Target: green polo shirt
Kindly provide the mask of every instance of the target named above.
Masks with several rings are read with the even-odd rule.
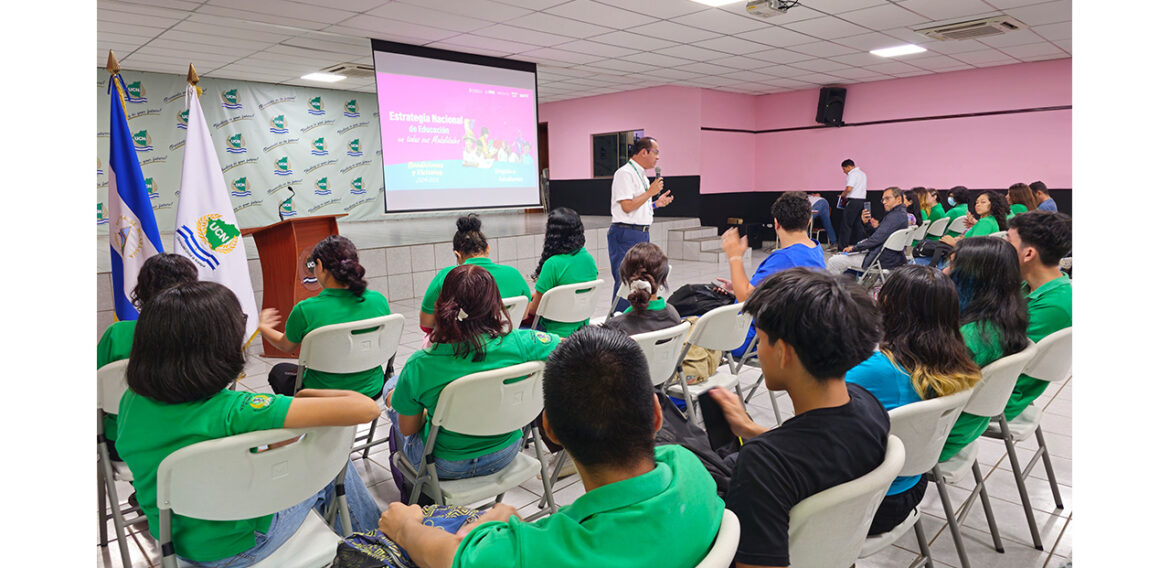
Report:
[[[293,398],[283,396],[225,389],[204,400],[175,404],[160,403],[128,389],[120,401],[117,450],[132,472],[138,501],[146,515],[151,535],[158,539],[157,473],[160,462],[173,452],[196,443],[254,431],[281,428]],[[256,546],[255,531],[267,532],[273,515],[251,519],[231,521],[211,521],[189,518],[172,514],[172,532],[176,553],[181,557],[197,561],[214,561],[230,557]],[[214,491],[215,480],[208,480],[207,491]]]
[[[972,322],[961,326],[960,330],[966,345],[975,363],[982,368],[1003,356],[1002,342],[1000,330],[994,325],[984,322]],[[973,415],[964,412],[960,414],[948,437],[938,461],[946,461],[980,436],[987,428],[990,418]]]
[[[705,557],[718,531],[725,504],[716,494],[714,481],[696,456],[678,445],[662,445],[655,448],[656,467],[648,473],[593,489],[551,515],[528,524],[513,516],[506,522],[486,522],[472,530],[461,542],[453,560],[452,568],[467,568],[509,566],[528,568],[555,566],[562,568],[684,567],[695,566]]]
[[[424,441],[428,439],[430,430],[430,417],[435,413],[440,393],[446,385],[465,375],[527,362],[545,360],[560,340],[558,336],[530,330],[515,330],[507,335],[493,339],[485,339],[485,353],[482,360],[474,360],[474,351],[466,357],[455,357],[453,344],[437,343],[413,353],[401,370],[391,398],[391,407],[401,415],[416,416],[426,410],[428,418],[420,434]],[[443,430],[437,435],[433,455],[444,460],[455,461],[474,458],[503,449],[520,438],[521,430],[498,436],[471,436]]]
[[[285,334],[288,340],[299,344],[310,331],[324,326],[390,315],[389,305],[385,297],[377,291],[367,288],[360,299],[347,289],[324,288],[317,296],[303,300],[294,306],[285,324]],[[308,388],[352,390],[374,398],[381,394],[384,381],[384,372],[380,366],[356,373],[329,373],[306,369],[303,379],[303,387]]]
[[[928,223],[930,223],[942,218],[946,218],[947,215],[941,204],[936,203],[927,214],[924,210],[924,217]],[[939,240],[940,236],[934,236],[928,235],[926,240]]]
[[[129,358],[133,340],[134,331],[136,327],[136,320],[114,321],[104,332],[97,346],[97,368],[99,369],[107,364]],[[117,414],[107,414],[103,419],[106,437],[112,441],[116,439]]]
[[[989,215],[978,220],[963,236],[966,238],[990,235],[999,231],[999,225],[995,218]]]
[[[1072,322],[1072,292],[1071,281],[1067,275],[1063,275],[1042,285],[1027,295],[1029,317],[1028,338],[1037,343],[1052,333],[1071,326]],[[1015,418],[1034,400],[1044,391],[1050,383],[1021,374],[1005,409],[1005,416],[1009,421]]]
[[[582,283],[597,280],[598,270],[594,257],[582,247],[574,253],[554,255],[545,260],[535,284],[536,293],[544,294],[556,286]],[[542,318],[541,325],[544,330],[562,337],[566,337],[582,327],[588,324],[588,319],[576,322],[561,322]]]
[[[945,216],[952,220],[952,221],[957,218],[965,217],[968,211],[968,204],[959,204],[945,212]],[[946,234],[956,237],[960,236],[960,232],[948,230]]]
[[[1009,213],[1006,218],[1009,220],[1013,217],[1018,214],[1024,213],[1027,211],[1027,207],[1022,204],[1012,204],[1009,208]]]
[[[665,309],[667,303],[665,298],[657,297],[648,301],[646,311],[660,311]],[[625,309],[623,313],[628,313],[632,311],[634,307],[630,306]]]
[[[507,265],[497,264],[487,257],[475,257],[467,259],[464,263],[479,266],[487,270],[494,278],[502,298],[524,296],[530,300],[532,296],[528,283],[517,268]],[[423,297],[421,311],[427,314],[434,314],[435,306],[444,281],[448,273],[458,265],[453,265],[441,269],[432,280]]]

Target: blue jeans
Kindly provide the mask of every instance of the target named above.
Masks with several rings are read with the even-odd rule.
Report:
[[[183,567],[216,568],[234,568],[250,566],[272,554],[291,538],[313,508],[323,515],[334,498],[334,484],[331,482],[315,495],[292,507],[275,513],[267,533],[255,532],[256,546],[229,558],[208,562],[195,562],[179,557],[179,565]],[[345,482],[346,488],[346,499],[353,531],[359,533],[376,529],[381,510],[373,500],[352,463],[347,461]],[[334,531],[341,535],[340,515],[334,522]]]
[[[636,244],[650,241],[648,232],[610,224],[607,234],[607,242],[611,271],[611,275],[614,280],[613,289],[611,293],[611,300],[616,294],[621,281],[620,272],[620,266],[627,252]],[[619,300],[616,310],[621,311],[630,306],[628,301],[623,298]]]
[[[830,216],[830,206],[827,200],[817,200],[817,202],[811,207],[817,219],[821,220],[821,225],[826,231],[830,244],[837,245],[837,240],[836,233],[832,224]]]

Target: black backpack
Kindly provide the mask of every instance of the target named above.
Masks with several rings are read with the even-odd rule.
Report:
[[[714,284],[687,284],[678,288],[666,301],[676,309],[680,317],[685,318],[689,316],[701,316],[713,309],[735,303],[735,298],[720,287]]]
[[[673,402],[665,394],[657,393],[663,414],[663,423],[655,438],[655,445],[676,444],[688,449],[698,457],[715,481],[718,495],[723,498],[726,494],[731,480],[732,468],[725,464],[722,457],[712,449],[706,432],[689,421]]]

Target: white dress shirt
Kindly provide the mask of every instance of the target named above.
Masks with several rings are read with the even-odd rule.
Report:
[[[640,225],[651,225],[653,218],[652,199],[648,200],[635,210],[628,213],[623,210],[620,201],[635,198],[648,190],[650,183],[643,168],[632,160],[615,171],[611,188],[611,208],[612,222]]]
[[[847,197],[857,199],[865,199],[867,190],[867,176],[863,171],[854,166],[847,175],[846,187],[853,187]]]

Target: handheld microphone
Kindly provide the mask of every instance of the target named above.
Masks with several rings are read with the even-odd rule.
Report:
[[[661,177],[661,168],[657,166],[656,166],[654,171],[655,171],[656,178],[657,177]]]

